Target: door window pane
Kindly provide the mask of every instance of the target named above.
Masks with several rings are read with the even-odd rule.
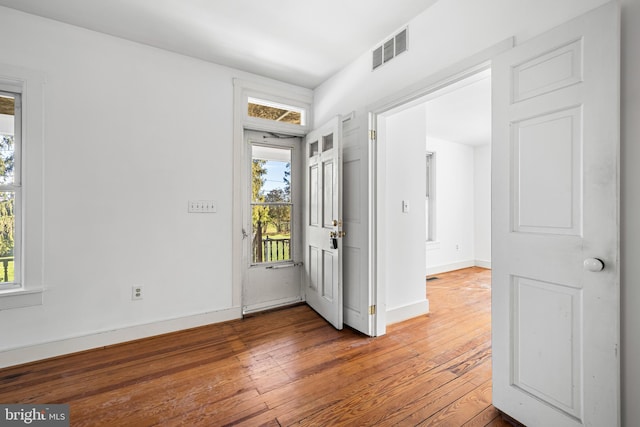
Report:
[[[318,153],[318,142],[316,141],[309,144],[309,157],[313,157],[317,155]]]
[[[322,137],[323,145],[322,150],[325,151],[331,150],[333,147],[333,134],[330,134]]]
[[[291,149],[252,145],[252,198],[251,202],[252,222],[252,263],[291,261],[292,217],[291,174]]]
[[[256,222],[253,228],[252,263],[272,262],[287,261],[291,261],[291,216],[292,206],[288,204],[273,204],[271,205],[254,205],[252,208],[253,217]]]

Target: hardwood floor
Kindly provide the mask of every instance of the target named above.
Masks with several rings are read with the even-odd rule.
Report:
[[[0,403],[70,403],[72,426],[228,425],[265,426],[299,425],[322,426],[334,425],[367,426],[407,425],[468,426],[508,426],[491,403],[490,271],[479,267],[438,275],[438,279],[428,281],[428,294],[432,313],[390,326],[386,336],[369,338],[349,329],[336,331],[305,305],[225,323],[213,325],[29,364],[0,371]]]

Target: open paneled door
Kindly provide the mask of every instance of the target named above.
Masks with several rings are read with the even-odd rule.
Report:
[[[611,3],[594,10],[502,54],[492,62],[493,96],[492,261],[493,402],[498,408],[528,426],[615,426],[620,424],[619,331],[619,53],[620,21],[618,5]]]
[[[306,177],[305,196],[306,201],[305,214],[305,292],[306,302],[337,329],[343,329],[342,251],[341,250],[343,233],[342,226],[342,182],[341,133],[342,119],[338,116],[319,129],[312,131],[305,139],[305,173]]]

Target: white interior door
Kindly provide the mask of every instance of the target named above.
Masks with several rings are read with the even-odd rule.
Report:
[[[529,426],[612,426],[619,425],[619,203],[619,10],[616,4],[607,4],[523,44],[498,57],[492,64],[493,92],[492,259],[493,400],[496,407]]]
[[[344,324],[369,336],[374,336],[373,323],[375,316],[371,308],[373,295],[370,289],[369,274],[368,241],[368,154],[366,147],[362,148],[362,141],[366,136],[368,121],[366,115],[358,116],[354,113],[348,116],[343,116],[342,125],[342,134],[343,218],[343,227],[346,232],[343,238],[340,248],[343,254],[343,302]]]
[[[341,118],[338,116],[322,127],[309,133],[305,140],[305,175],[306,179],[305,198],[306,203],[305,214],[305,241],[304,245],[305,255],[305,295],[307,303],[337,329],[343,328],[342,262],[342,186],[341,129],[342,125]]]

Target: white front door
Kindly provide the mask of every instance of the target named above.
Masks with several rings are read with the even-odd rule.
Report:
[[[245,135],[246,151],[249,155],[244,168],[245,186],[245,204],[243,224],[245,270],[243,276],[243,314],[274,308],[302,301],[302,291],[301,286],[302,270],[301,185],[299,162],[299,153],[301,149],[301,137],[276,137],[269,133],[246,130]]]
[[[620,387],[619,370],[619,171],[619,12],[616,4],[608,4],[518,46],[495,59],[492,64],[493,96],[492,254],[493,402],[496,407],[528,426],[614,426],[619,424]]]
[[[309,133],[305,139],[304,161],[305,179],[305,241],[304,245],[305,295],[307,303],[337,329],[343,328],[342,262],[342,201],[341,197],[342,183],[341,133],[342,123],[339,115],[322,127]]]

